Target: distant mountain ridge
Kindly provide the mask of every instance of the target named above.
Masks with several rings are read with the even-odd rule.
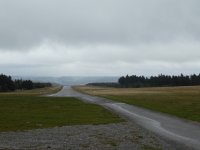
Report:
[[[111,82],[118,82],[119,77],[115,76],[87,76],[89,77],[83,76],[71,76],[55,77],[41,77],[25,76],[12,76],[13,79],[17,79],[30,80],[40,82],[48,82],[55,83],[63,85],[82,85],[90,83],[94,83]]]

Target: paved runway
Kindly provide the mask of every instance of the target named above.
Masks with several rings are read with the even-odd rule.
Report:
[[[67,86],[64,86],[62,90],[59,92],[55,94],[50,95],[50,96],[71,97],[76,97],[84,101],[97,104],[112,110],[119,114],[119,115],[123,116],[147,129],[164,137],[174,141],[196,149],[200,149],[200,125],[199,123],[195,123],[174,117],[159,113],[133,106],[128,104],[115,102],[107,99],[94,96],[92,96],[84,94],[74,91],[71,87]]]

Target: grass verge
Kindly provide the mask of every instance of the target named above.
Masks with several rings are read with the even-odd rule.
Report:
[[[115,101],[122,102],[137,106],[146,108],[152,110],[161,112],[176,116],[182,118],[194,121],[200,122],[200,86],[183,87],[151,88],[127,88],[129,89],[122,88],[124,89],[118,88],[113,88],[91,87],[87,87],[81,86],[83,87],[74,87],[79,91],[80,91],[93,95],[101,96]]]
[[[4,131],[8,131],[27,130],[39,128],[45,128],[59,126],[72,125],[95,124],[105,124],[110,123],[121,122],[122,119],[99,106],[92,104],[85,103],[79,100],[74,98],[54,97],[42,97],[30,95],[8,95],[0,94],[0,132]]]

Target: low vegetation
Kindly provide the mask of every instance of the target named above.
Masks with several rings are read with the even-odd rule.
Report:
[[[121,122],[122,119],[99,106],[92,104],[85,103],[75,98],[65,97],[42,97],[41,94],[53,93],[59,90],[61,87],[50,87],[46,88],[25,91],[6,93],[0,93],[0,132],[4,131],[8,131],[27,130],[39,128],[46,128],[60,126],[71,125],[94,124],[105,124],[110,123]]]
[[[200,122],[200,86],[177,87],[171,87],[149,88],[107,88],[103,87],[87,86],[81,86],[77,87],[73,87],[77,90],[88,94],[100,96],[105,97],[112,100],[126,103],[142,107],[156,111],[162,112],[165,113],[179,117],[195,121]]]
[[[120,87],[120,84],[119,83],[111,82],[103,82],[105,83],[101,82],[99,83],[88,83],[87,86],[95,86],[108,87]]]

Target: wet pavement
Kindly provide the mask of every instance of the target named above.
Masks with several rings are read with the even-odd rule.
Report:
[[[122,116],[127,118],[128,120],[138,124],[144,128],[157,134],[165,138],[190,147],[196,149],[200,149],[200,124],[182,119],[181,119],[160,113],[155,112],[145,109],[133,106],[128,104],[115,102],[104,98],[100,98],[100,97],[83,94],[73,90],[72,88],[68,86],[64,86],[62,90],[59,92],[55,94],[50,95],[50,96],[71,97],[76,97],[86,102],[94,103],[100,105],[113,111]]]

